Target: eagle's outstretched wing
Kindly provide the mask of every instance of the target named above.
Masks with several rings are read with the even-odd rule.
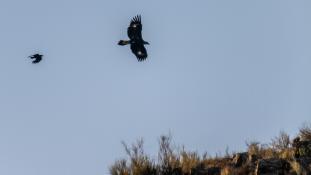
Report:
[[[147,57],[147,52],[143,44],[133,43],[135,44],[131,44],[131,49],[133,53],[134,53],[138,60],[139,61],[144,61]]]
[[[128,28],[128,36],[131,40],[135,39],[133,40],[141,40],[142,38],[142,33],[141,35],[142,30],[141,17],[142,16],[138,15],[136,16],[132,19],[129,27]]]

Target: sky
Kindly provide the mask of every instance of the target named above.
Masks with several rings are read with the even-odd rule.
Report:
[[[0,5],[0,140],[0,174],[11,175],[101,175],[109,173],[108,167],[116,160],[126,155],[120,141],[131,143],[140,138],[144,138],[146,152],[152,156],[158,151],[157,143],[160,135],[171,133],[176,145],[185,145],[186,149],[202,153],[206,151],[212,155],[218,152],[224,152],[227,146],[231,151],[245,151],[245,141],[255,140],[267,143],[283,129],[293,137],[298,133],[298,128],[305,122],[310,122],[311,110],[311,31],[311,0],[263,0],[259,1],[243,0],[198,0],[194,1],[178,0],[163,0],[153,1],[133,0],[129,1],[113,0],[26,0],[1,0]],[[145,62],[138,62],[127,46],[122,47],[117,45],[118,40],[127,38],[126,30],[132,17],[138,14],[142,14],[143,38],[151,44],[147,46],[148,58]],[[44,55],[43,61],[35,65],[26,57],[35,53],[40,53]]]

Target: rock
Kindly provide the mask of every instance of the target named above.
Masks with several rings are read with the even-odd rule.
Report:
[[[219,167],[212,167],[208,168],[206,172],[208,173],[205,175],[220,175],[221,171],[221,168]]]
[[[161,169],[159,174],[164,175],[183,175],[182,169],[178,167],[179,168],[172,168],[168,166],[166,167],[161,167]]]
[[[172,171],[171,175],[182,175],[183,173],[181,168],[174,168]]]
[[[210,168],[198,169],[194,170],[192,174],[195,175],[221,175],[221,168],[219,167],[208,167]]]
[[[290,169],[291,169],[290,165],[286,160],[282,159],[277,159],[273,158],[271,159],[262,159],[258,161],[255,172],[255,175],[284,175],[289,174]]]

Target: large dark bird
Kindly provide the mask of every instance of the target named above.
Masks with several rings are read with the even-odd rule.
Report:
[[[35,55],[29,56],[30,59],[35,59],[31,62],[34,64],[35,64],[39,63],[42,59],[43,55],[37,54],[33,54]]]
[[[127,33],[130,40],[120,40],[118,44],[122,46],[129,44],[132,46],[130,46],[132,51],[135,55],[137,57],[138,61],[142,61],[146,59],[147,57],[147,52],[144,46],[145,45],[149,45],[149,43],[143,40],[142,35],[142,30],[141,17],[139,14],[132,19],[129,27],[128,28]]]

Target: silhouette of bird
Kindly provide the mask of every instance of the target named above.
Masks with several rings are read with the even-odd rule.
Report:
[[[136,15],[131,21],[127,31],[128,36],[130,40],[120,40],[117,44],[123,46],[129,44],[132,51],[135,55],[137,57],[138,61],[144,61],[147,57],[147,52],[145,47],[143,46],[145,45],[149,45],[149,43],[143,40],[142,35],[142,30],[141,17],[140,15]]]
[[[42,59],[43,55],[37,54],[35,54],[28,57],[31,59],[35,59],[31,62],[34,64],[35,64],[39,63]]]

